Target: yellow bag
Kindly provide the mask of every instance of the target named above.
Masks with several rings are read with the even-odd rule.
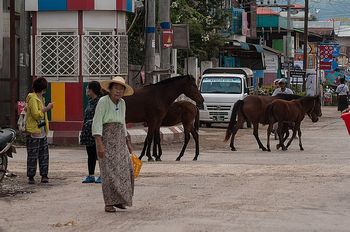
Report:
[[[136,154],[132,154],[131,159],[133,165],[134,175],[135,178],[138,177],[142,166],[142,161],[138,158]]]

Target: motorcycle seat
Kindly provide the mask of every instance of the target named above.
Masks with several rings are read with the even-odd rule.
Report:
[[[9,129],[0,129],[0,151],[4,149],[6,147],[7,143],[12,142],[14,139],[16,135],[15,131],[13,129],[7,128]]]

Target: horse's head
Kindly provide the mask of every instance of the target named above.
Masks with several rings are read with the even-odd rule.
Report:
[[[312,121],[313,122],[318,122],[319,118],[320,117],[322,116],[321,105],[321,101],[319,96],[314,96],[316,97],[312,97],[313,101],[310,101],[311,106],[309,111],[307,113],[309,117]]]
[[[199,106],[203,105],[204,99],[201,94],[196,84],[196,81],[194,77],[190,75],[187,75],[183,77],[183,78],[185,82],[183,86],[183,93],[188,97],[194,101],[195,101],[198,106]]]

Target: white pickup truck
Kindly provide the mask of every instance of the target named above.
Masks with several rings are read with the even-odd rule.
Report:
[[[249,94],[249,90],[248,86],[251,86],[253,75],[253,70],[246,68],[211,68],[204,71],[200,83],[200,91],[204,99],[204,103],[202,108],[200,108],[200,120],[201,124],[206,124],[207,127],[210,127],[212,123],[226,123],[230,121],[231,112],[236,101],[243,99]]]

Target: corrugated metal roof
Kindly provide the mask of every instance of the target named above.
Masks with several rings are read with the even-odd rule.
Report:
[[[336,33],[338,37],[350,37],[350,26],[348,25],[341,25],[338,30],[335,31],[335,33]]]

